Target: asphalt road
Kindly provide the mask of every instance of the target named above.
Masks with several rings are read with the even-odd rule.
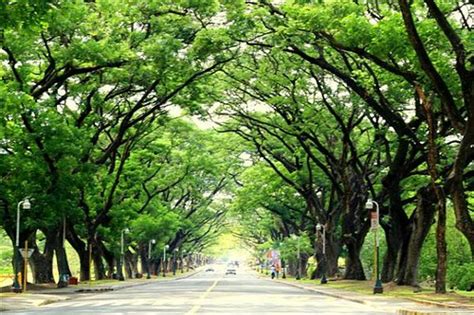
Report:
[[[234,314],[380,314],[395,314],[395,309],[386,308],[376,309],[372,306],[334,298],[282,284],[269,280],[257,278],[253,273],[237,269],[237,275],[225,275],[225,266],[220,266],[213,272],[201,272],[189,278],[173,281],[157,282],[125,289],[96,294],[84,295],[74,299],[43,306],[30,311],[14,312],[8,312],[4,314],[54,314],[62,315],[69,314],[111,314],[115,315],[134,314]]]

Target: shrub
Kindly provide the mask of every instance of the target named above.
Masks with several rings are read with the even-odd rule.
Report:
[[[474,263],[465,263],[465,264],[449,270],[448,271],[447,279],[450,287],[456,288],[460,290],[471,290],[474,285]]]

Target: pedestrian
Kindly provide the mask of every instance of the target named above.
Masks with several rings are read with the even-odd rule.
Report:
[[[272,265],[271,268],[271,279],[274,279],[276,275],[276,271],[274,265]]]

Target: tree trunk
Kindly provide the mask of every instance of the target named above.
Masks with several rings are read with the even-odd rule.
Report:
[[[436,233],[437,255],[436,285],[436,293],[440,293],[442,294],[446,293],[446,283],[447,261],[447,255],[446,232],[446,202],[441,187],[435,187],[436,190],[438,190],[437,195],[440,199],[437,201],[438,221]]]
[[[360,253],[362,246],[361,244],[353,242],[346,245],[348,251],[348,255],[346,259],[346,268],[344,277],[345,279],[360,280],[366,280],[366,279],[362,263],[360,259]]]
[[[384,210],[388,210],[388,216],[391,220],[386,224],[381,221],[381,225],[385,233],[387,248],[386,254],[384,258],[381,276],[382,282],[388,282],[393,281],[397,272],[397,264],[399,261],[402,247],[408,233],[409,220],[404,210],[402,204],[400,182],[407,173],[408,163],[407,156],[409,148],[409,142],[403,139],[399,139],[397,150],[394,158],[390,166],[390,172],[382,179],[383,190],[382,195],[387,197],[389,201],[389,208],[381,207],[381,217],[387,214]]]
[[[39,249],[36,243],[36,237],[32,236],[29,241],[31,247],[34,251],[30,259],[30,261],[35,280],[35,283],[39,284],[44,283],[54,283],[53,268],[53,261],[54,251],[56,240],[56,233],[45,231],[45,236],[46,236],[44,252],[40,253]]]
[[[80,281],[89,281],[90,272],[89,257],[89,253],[85,242],[81,240],[75,231],[74,226],[73,228],[72,223],[68,228],[66,236],[68,241],[77,253],[79,257],[80,263]]]
[[[398,262],[400,258],[400,254],[405,240],[408,233],[408,219],[405,213],[398,210],[393,211],[389,209],[389,213],[392,213],[392,219],[390,225],[382,225],[385,231],[387,248],[383,263],[381,277],[381,281],[386,283],[394,280],[396,275]]]
[[[465,167],[473,158],[472,148],[474,141],[474,117],[470,117],[467,123],[466,128],[453,168],[448,178],[448,185],[450,193],[451,194],[456,218],[456,227],[466,238],[470,244],[471,254],[471,259],[474,260],[474,222],[471,216],[466,197],[463,179]],[[470,116],[474,116],[473,112]]]
[[[151,267],[151,261],[148,260],[148,250],[146,247],[146,246],[141,245],[139,248],[139,255],[141,263],[141,272],[142,274],[146,274],[150,273],[150,275],[152,270]]]
[[[433,223],[435,211],[433,205],[433,190],[428,188],[423,188],[418,191],[417,198],[417,207],[410,218],[408,233],[402,246],[401,251],[400,258],[398,262],[398,269],[396,281],[397,285],[405,285],[418,286],[417,277],[419,260],[423,243],[428,233],[430,228]]]
[[[57,261],[58,270],[59,274],[65,274],[69,276],[73,275],[72,274],[70,270],[70,269],[65,248],[63,247],[61,243],[56,246],[55,250]]]
[[[336,240],[333,233],[329,234],[326,234],[326,254],[325,261],[327,262],[326,271],[326,276],[330,277],[334,277],[338,271],[338,261],[340,250],[340,245],[339,240]]]
[[[103,258],[104,258],[107,265],[106,277],[110,279],[114,273],[115,267],[115,258],[113,252],[109,251],[105,246],[101,239],[96,240],[96,244],[98,247],[101,253]]]
[[[102,258],[102,254],[100,250],[97,245],[97,241],[94,241],[92,248],[92,259],[94,264],[94,268],[95,280],[101,280],[105,278],[105,269],[104,264]]]
[[[420,86],[416,86],[416,90],[423,106],[425,116],[429,131],[428,148],[428,155],[427,159],[428,169],[430,175],[432,188],[435,193],[436,199],[436,209],[438,213],[438,222],[436,232],[437,263],[436,276],[436,293],[446,293],[446,277],[447,259],[446,230],[446,201],[444,193],[441,187],[437,184],[438,178],[437,166],[438,162],[438,150],[436,145],[437,133],[436,121],[435,121],[432,109],[432,103],[430,99],[425,96],[424,92]]]
[[[125,254],[125,267],[126,273],[128,278],[135,278],[138,273],[138,256],[134,254],[133,255],[130,251],[126,251]]]
[[[366,208],[365,210],[365,202],[367,194],[363,179],[360,175],[353,173],[348,177],[348,182],[346,192],[348,195],[342,220],[342,243],[347,247],[346,268],[344,276],[345,279],[362,280],[366,280],[362,263],[360,259],[360,252],[364,243],[365,238],[369,230],[370,222],[368,218],[368,213]]]

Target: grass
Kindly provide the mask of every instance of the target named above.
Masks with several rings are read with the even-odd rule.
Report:
[[[388,296],[398,298],[405,298],[413,300],[434,302],[449,303],[454,302],[474,306],[474,292],[448,290],[448,294],[436,294],[434,288],[429,288],[423,287],[420,292],[414,292],[415,288],[410,286],[400,286],[393,283],[383,284],[384,290],[383,296]],[[321,288],[325,287],[335,289],[348,291],[368,295],[373,295],[373,289],[374,281],[343,280],[331,280],[326,284],[322,285],[318,280],[303,279],[299,281],[293,278],[287,278],[289,281],[315,285],[316,287]]]

